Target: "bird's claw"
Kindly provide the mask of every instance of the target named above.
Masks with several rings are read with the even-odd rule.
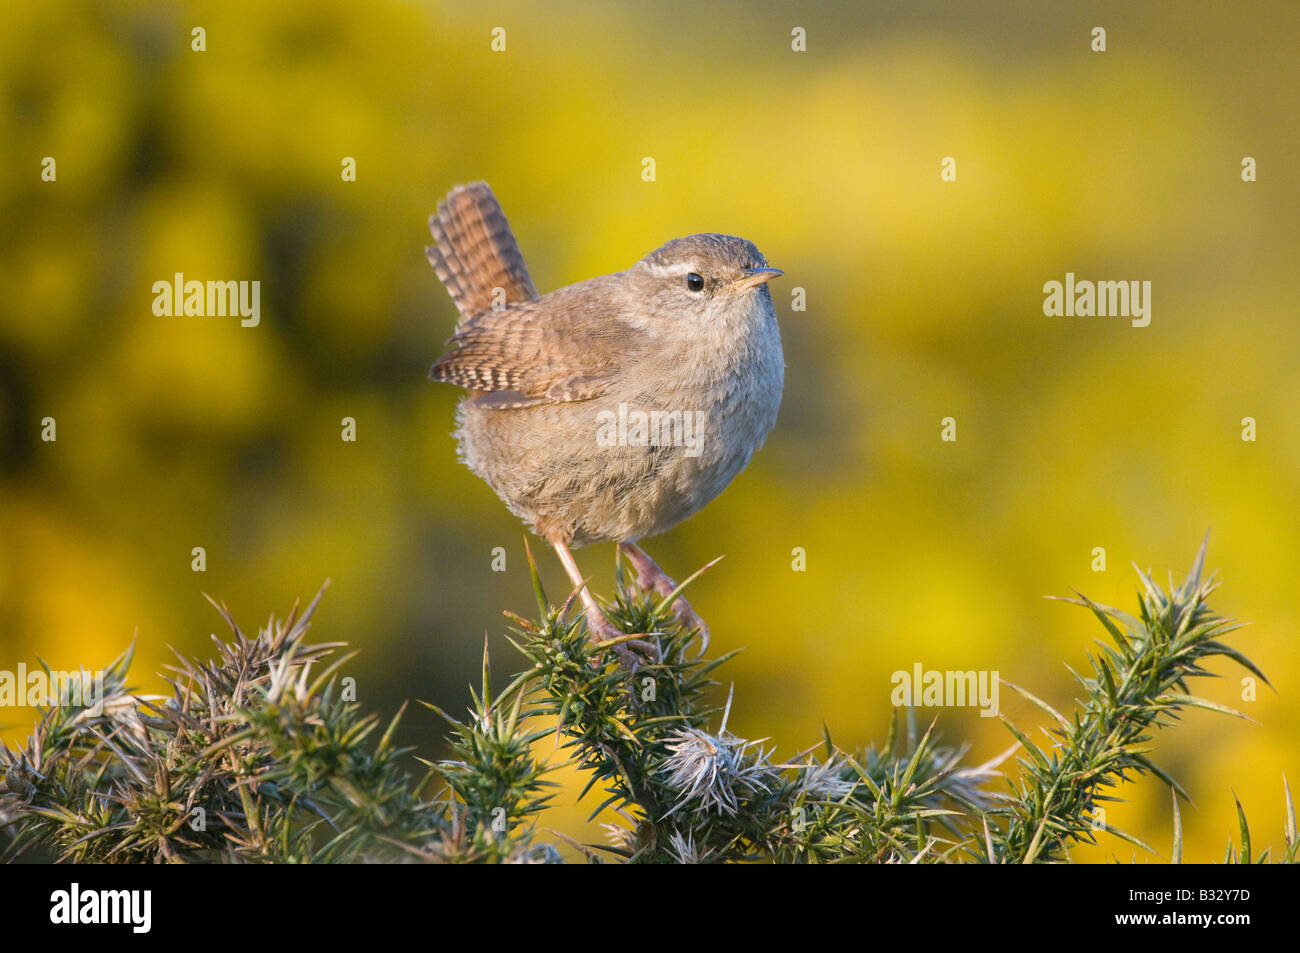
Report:
[[[618,640],[613,647],[626,667],[635,668],[642,664],[662,664],[662,651],[656,638],[650,633],[625,633],[615,625],[599,610],[588,609],[586,617],[588,632],[592,640],[598,644]]]
[[[678,590],[678,584],[660,568],[650,556],[633,544],[624,544],[623,549],[632,563],[637,576],[638,584],[643,591],[652,592],[665,599]],[[675,620],[690,630],[699,632],[701,643],[698,657],[702,657],[710,643],[710,632],[708,626],[694,610],[684,596],[678,594],[672,605]]]
[[[693,609],[684,597],[679,596],[675,601],[673,606],[676,620],[688,629],[692,629],[698,631],[700,638],[700,647],[698,656],[703,656],[708,648],[710,640],[710,631],[708,626],[704,621]]]

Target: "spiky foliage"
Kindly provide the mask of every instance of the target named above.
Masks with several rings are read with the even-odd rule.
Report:
[[[535,622],[516,617],[509,636],[531,665],[503,690],[494,692],[485,648],[481,684],[464,719],[449,716],[451,756],[412,777],[410,751],[392,746],[395,718],[377,740],[378,718],[361,712],[342,676],[341,643],[307,645],[305,635],[317,603],[246,638],[222,605],[217,607],[234,633],[208,664],[180,657],[166,697],[132,696],[126,685],[129,651],[107,670],[103,710],[60,706],[45,712],[24,749],[0,748],[0,827],[10,830],[9,856],[33,849],[66,861],[336,862],[340,861],[553,862],[562,859],[555,845],[536,839],[536,823],[553,795],[536,751],[549,750],[586,773],[595,815],[613,816],[607,845],[569,844],[588,860],[657,863],[1058,861],[1100,829],[1095,813],[1123,780],[1149,771],[1180,790],[1149,758],[1153,732],[1189,707],[1229,710],[1189,694],[1186,683],[1210,656],[1223,654],[1263,679],[1259,669],[1220,639],[1236,625],[1215,615],[1205,603],[1215,584],[1201,582],[1204,546],[1186,583],[1165,592],[1143,573],[1139,617],[1075,598],[1097,615],[1112,640],[1091,657],[1093,676],[1080,678],[1086,698],[1068,719],[1024,689],[1016,689],[1052,717],[1054,745],[1044,750],[1008,722],[1019,744],[983,765],[966,765],[966,749],[940,746],[934,723],[921,732],[911,709],[896,714],[884,746],[845,752],[829,738],[781,763],[764,739],[747,741],[727,728],[735,701],[712,678],[730,655],[709,661],[690,657],[695,634],[674,620],[671,602],[619,580],[608,615],[628,636],[595,644],[570,603],[551,605],[529,555],[538,608]],[[993,790],[999,764],[1021,746],[1020,774],[1004,792]],[[1283,861],[1293,862],[1300,846],[1288,787]],[[1244,812],[1239,806],[1241,845],[1229,845],[1228,861],[1265,860],[1253,854]],[[1181,860],[1181,822],[1175,793],[1173,860]]]
[[[445,802],[421,798],[433,773],[415,782],[408,777],[409,751],[391,744],[397,717],[375,742],[379,716],[363,714],[337,673],[353,655],[334,656],[341,643],[307,645],[305,638],[319,595],[300,617],[295,609],[284,622],[273,619],[254,637],[245,636],[223,605],[217,607],[231,628],[233,640],[216,644],[216,659],[202,664],[180,655],[170,674],[170,696],[130,695],[126,682],[130,651],[106,670],[102,711],[59,706],[46,711],[23,751],[0,750],[6,793],[0,800],[0,819],[12,822],[11,856],[31,848],[45,849],[56,860],[80,862],[346,862],[362,860],[491,858],[502,854],[498,844],[486,847]]]
[[[1240,840],[1239,848],[1229,839],[1223,862],[1227,864],[1262,864],[1270,862],[1272,850],[1267,848],[1256,856],[1252,856],[1250,831],[1245,810],[1234,793]],[[1282,777],[1284,795],[1285,811],[1283,820],[1284,848],[1279,859],[1281,863],[1294,864],[1297,860],[1297,855],[1300,851],[1300,838],[1297,834],[1296,817],[1293,799],[1285,773]],[[1177,791],[1172,793],[1175,830],[1173,852],[1173,863],[1181,863],[1181,820],[1177,803]]]
[[[488,650],[484,645],[481,691],[472,693],[473,705],[468,719],[462,722],[426,703],[452,725],[449,741],[454,757],[433,766],[447,782],[452,795],[445,808],[455,817],[457,830],[456,847],[442,845],[443,859],[501,862],[540,863],[559,861],[559,853],[549,844],[533,844],[531,821],[553,796],[542,792],[555,784],[542,778],[547,769],[532,757],[532,744],[551,733],[546,727],[525,732],[522,725],[535,722],[536,708],[525,705],[524,677],[518,679],[497,697],[493,697]]]
[[[1095,830],[1106,830],[1147,850],[1151,848],[1098,819],[1105,803],[1120,799],[1107,792],[1132,776],[1152,772],[1184,798],[1187,793],[1149,757],[1156,728],[1173,724],[1186,708],[1199,708],[1246,718],[1231,708],[1190,694],[1188,679],[1208,674],[1202,663],[1216,655],[1230,658],[1267,683],[1264,674],[1243,655],[1220,639],[1242,625],[1216,615],[1206,601],[1219,584],[1202,578],[1206,548],[1204,543],[1184,584],[1163,590],[1140,568],[1139,617],[1091,601],[1081,594],[1067,601],[1088,608],[1102,624],[1113,644],[1097,641],[1100,650],[1089,655],[1092,676],[1075,675],[1087,694],[1084,703],[1068,718],[1037,697],[1013,684],[1009,686],[1049,715],[1054,723],[1049,732],[1056,742],[1046,752],[1004,718],[1025,751],[1014,795],[990,814],[1006,823],[995,828],[982,860],[1030,862],[1064,860],[1071,843],[1095,843]]]
[[[631,645],[653,639],[652,652],[629,659],[618,641],[592,643],[579,622],[548,601],[530,557],[539,615],[537,624],[517,618],[511,639],[532,662],[533,691],[543,700],[535,711],[554,718],[571,759],[589,775],[583,795],[596,788],[606,796],[593,807],[592,818],[612,807],[624,822],[610,825],[611,846],[582,846],[591,860],[606,854],[630,862],[710,862],[766,860],[801,862],[913,860],[939,843],[930,826],[950,813],[947,805],[972,809],[988,803],[978,784],[996,773],[991,767],[960,769],[960,754],[936,746],[931,732],[903,748],[891,741],[883,752],[846,753],[826,738],[823,758],[808,750],[787,763],[775,763],[764,742],[741,739],[726,728],[732,701],[721,711],[710,703],[716,684],[709,676],[735,653],[707,661],[689,657],[694,634],[673,619],[671,597],[661,599],[626,584],[620,568],[616,598],[606,612]],[[709,720],[722,714],[717,730],[708,730]]]

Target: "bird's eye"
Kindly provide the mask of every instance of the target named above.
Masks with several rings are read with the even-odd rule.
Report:
[[[687,277],[687,286],[690,291],[695,292],[702,291],[705,283],[703,277],[697,273],[691,272]]]

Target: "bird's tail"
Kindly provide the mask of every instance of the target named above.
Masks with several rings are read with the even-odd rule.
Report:
[[[500,305],[534,299],[538,297],[517,242],[499,203],[485,181],[455,187],[440,204],[428,222],[436,245],[427,248],[427,257],[459,310],[462,320]]]

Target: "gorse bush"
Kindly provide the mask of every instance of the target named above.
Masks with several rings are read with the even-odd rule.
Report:
[[[206,665],[181,656],[169,675],[170,695],[141,697],[127,691],[130,650],[107,669],[102,706],[47,709],[23,749],[0,748],[0,826],[7,834],[6,854],[78,862],[558,862],[567,854],[597,862],[1056,862],[1068,860],[1070,847],[1106,832],[1152,850],[1099,820],[1121,782],[1149,772],[1174,790],[1173,861],[1180,860],[1179,784],[1150,757],[1155,734],[1191,706],[1241,716],[1188,690],[1210,656],[1226,656],[1263,680],[1256,666],[1222,639],[1239,625],[1217,615],[1206,602],[1217,586],[1202,579],[1204,545],[1185,583],[1162,589],[1142,572],[1137,616],[1078,597],[1109,637],[1091,656],[1081,706],[1066,716],[1022,688],[1011,686],[1050,717],[1052,743],[1044,747],[1007,721],[1017,744],[994,761],[969,766],[965,747],[942,746],[933,723],[921,731],[911,709],[898,712],[883,746],[845,752],[827,735],[813,747],[781,762],[764,742],[739,738],[727,728],[731,697],[721,709],[711,705],[716,672],[731,656],[708,660],[690,657],[694,634],[673,621],[669,601],[627,585],[620,571],[609,617],[630,634],[625,641],[592,643],[578,614],[548,601],[530,557],[538,614],[532,621],[514,617],[510,638],[530,665],[503,688],[494,688],[485,647],[481,683],[463,720],[438,711],[450,724],[450,759],[424,763],[392,741],[401,714],[386,726],[351,699],[339,672],[352,657],[341,643],[308,644],[308,628],[320,599],[248,637],[219,605],[233,636]],[[540,750],[584,771],[593,817],[608,811],[608,844],[585,845],[545,831],[539,822],[554,794]],[[1285,853],[1253,855],[1244,811],[1228,862],[1294,861],[1299,844],[1290,792],[1286,789]],[[998,769],[1017,750],[1019,771],[1008,781]]]

